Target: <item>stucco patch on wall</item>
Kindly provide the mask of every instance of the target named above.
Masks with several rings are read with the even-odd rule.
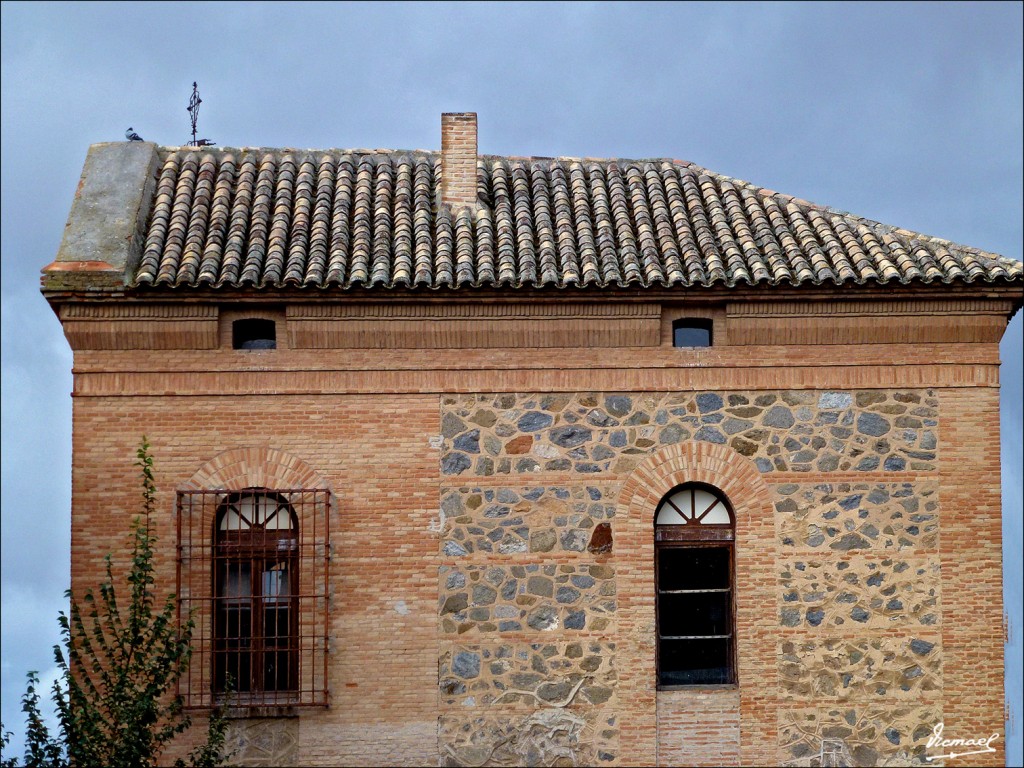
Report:
[[[226,735],[224,752],[232,755],[228,764],[242,766],[289,766],[296,765],[299,722],[297,718],[261,718],[235,720],[230,723]]]
[[[866,629],[937,627],[940,616],[939,586],[940,582],[940,565],[937,557],[888,558],[864,555],[852,555],[844,559],[790,558],[780,561],[779,602],[780,622],[783,627],[843,629],[850,632]]]
[[[884,700],[942,696],[941,635],[924,633],[907,638],[898,637],[805,639],[787,639],[779,643],[779,674],[783,695],[795,699]]]
[[[938,703],[923,705],[913,704],[889,707],[855,705],[781,710],[779,720],[779,762],[786,766],[837,765],[876,766],[929,765],[925,758],[927,741],[936,722],[942,721],[942,706]]]
[[[529,707],[603,705],[614,700],[617,675],[615,668],[615,644],[597,641],[541,643],[504,643],[497,645],[461,644],[450,646],[442,653],[439,666],[439,683],[442,704],[471,707],[480,707],[525,705]]]
[[[615,760],[618,753],[618,731],[616,715],[609,711],[581,711],[564,708],[543,708],[532,712],[511,714],[493,713],[483,715],[455,713],[443,715],[439,723],[439,749],[443,766],[595,765],[606,764]]]
[[[915,483],[819,483],[811,485],[787,484],[773,487],[773,500],[779,544],[782,550],[808,549],[838,552],[861,550],[880,550],[935,549],[938,544],[939,514],[938,481],[920,481]]]

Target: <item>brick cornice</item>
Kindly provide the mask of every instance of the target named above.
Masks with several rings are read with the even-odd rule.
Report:
[[[215,305],[203,304],[142,304],[119,302],[118,303],[86,304],[67,304],[60,308],[59,316],[62,321],[71,319],[101,322],[116,319],[174,320],[187,319],[216,319],[219,311]]]
[[[767,389],[765,368],[609,368],[559,369],[543,368],[444,370],[390,370],[383,367],[357,371],[249,370],[221,371],[86,372],[76,369],[74,395],[78,397],[217,396],[278,395],[458,393],[535,391],[556,392],[595,391],[603,392]],[[998,365],[939,365],[782,366],[770,370],[770,389],[866,389],[938,387],[945,388],[998,387]]]
[[[67,303],[57,310],[70,344],[75,350],[92,349],[214,349],[225,346],[225,318],[274,310],[279,316],[279,337],[290,349],[519,349],[644,348],[648,354],[671,344],[672,320],[691,316],[714,317],[716,350],[749,346],[857,346],[882,343],[912,344],[998,343],[1014,305],[1011,300],[942,295],[929,298],[889,297],[872,301],[849,298],[743,301],[723,293],[718,304],[618,295],[595,301],[579,296],[543,296],[540,292],[476,302],[460,295],[445,303],[429,299],[350,301],[286,301],[274,305],[233,302],[112,301]]]
[[[637,318],[660,317],[660,305],[655,302],[606,302],[598,304],[579,302],[541,303],[525,302],[494,302],[485,304],[469,303],[423,304],[418,303],[386,304],[289,304],[286,311],[288,319],[355,318],[384,318],[394,320],[404,319],[487,318],[509,319],[543,317],[559,318],[582,317],[632,317]]]
[[[863,315],[867,313],[889,315],[975,314],[980,313],[1004,315],[1012,310],[1012,303],[1008,301],[995,301],[988,299],[946,297],[933,299],[916,298],[912,299],[893,298],[870,301],[855,301],[847,299],[810,302],[788,301],[768,301],[728,302],[727,307],[727,316],[774,316]]]
[[[854,286],[816,285],[788,286],[780,285],[691,287],[684,289],[613,287],[569,287],[475,288],[471,286],[430,288],[420,287],[387,290],[360,288],[330,290],[292,287],[238,288],[228,287],[183,289],[165,286],[88,292],[49,290],[43,292],[51,303],[120,301],[147,302],[318,303],[401,303],[406,302],[448,304],[455,302],[492,302],[575,301],[602,303],[622,301],[665,302],[684,304],[751,302],[853,301],[857,302],[922,300],[997,299],[1009,302],[1013,311],[1024,303],[1024,282],[997,282],[866,285]]]

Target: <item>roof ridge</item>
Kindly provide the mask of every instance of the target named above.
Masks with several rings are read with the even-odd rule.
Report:
[[[218,155],[240,152],[258,153],[305,154],[355,154],[378,155],[440,155],[440,150],[414,149],[366,148],[342,148],[338,147],[324,148],[277,147],[259,146],[206,146],[198,147],[190,145],[159,145],[156,150],[164,156],[173,153],[183,152],[203,154],[208,153]]]
[[[157,151],[165,155],[178,152],[197,153],[208,153],[218,155],[239,152],[279,153],[342,154],[389,155],[393,156],[412,155],[441,156],[441,149],[410,149],[376,148],[345,148],[339,147],[315,148],[253,146],[227,146],[215,145],[199,147],[188,145],[157,145]],[[509,155],[487,153],[479,153],[478,160],[534,161],[596,163],[677,163],[681,162],[668,157],[605,157],[571,156]]]

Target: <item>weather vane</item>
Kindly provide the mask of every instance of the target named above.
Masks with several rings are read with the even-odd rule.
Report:
[[[190,115],[191,123],[191,134],[192,136],[191,145],[197,147],[211,146],[214,142],[211,140],[197,138],[197,128],[199,108],[202,102],[198,90],[197,82],[194,81],[192,92],[187,109]]]

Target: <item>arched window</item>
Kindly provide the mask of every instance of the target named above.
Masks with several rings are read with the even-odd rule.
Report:
[[[734,516],[726,498],[719,490],[702,484],[691,483],[679,486],[668,493],[658,506],[655,517],[655,554],[656,558],[658,687],[735,684],[734,599]]]
[[[214,688],[217,693],[229,689],[241,693],[255,693],[296,691],[298,683],[298,527],[295,512],[283,495],[262,489],[247,489],[227,496],[219,506],[216,521],[214,583],[215,621],[214,654]]]
[[[327,488],[244,487],[231,489],[190,489],[177,492],[177,523],[178,533],[177,588],[181,621],[193,619],[193,656],[186,676],[179,680],[178,691],[187,709],[206,709],[228,700],[233,708],[247,708],[266,715],[266,707],[316,707],[328,705],[329,576],[331,493]]]

